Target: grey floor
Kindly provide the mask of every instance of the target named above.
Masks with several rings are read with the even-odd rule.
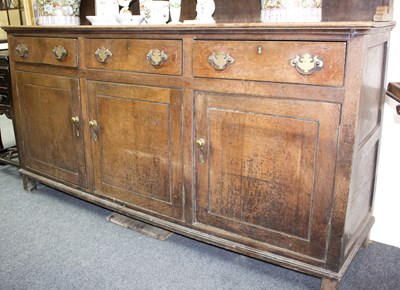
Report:
[[[25,192],[17,168],[8,165],[0,167],[0,289],[171,289],[319,289],[320,279],[282,268],[177,235],[174,235],[166,241],[160,241],[123,228],[109,222],[105,219],[111,212],[40,184],[37,190],[31,193]],[[400,289],[400,249],[374,242],[366,249],[362,249],[355,258],[341,283],[341,289]],[[9,124],[0,115],[0,124],[3,137],[13,139],[12,130],[6,129]],[[11,145],[12,140],[4,142]]]

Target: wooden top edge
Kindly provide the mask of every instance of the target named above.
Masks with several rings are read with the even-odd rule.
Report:
[[[2,27],[7,33],[22,32],[36,32],[44,31],[59,32],[64,34],[73,33],[102,33],[111,31],[132,32],[138,32],[157,31],[158,33],[185,32],[209,32],[221,30],[241,31],[242,30],[246,31],[250,30],[257,31],[266,30],[270,31],[289,30],[313,30],[322,31],[326,30],[333,31],[352,31],[356,30],[360,31],[386,27],[389,28],[394,27],[395,22],[391,21],[387,22],[359,21],[361,22],[324,22],[304,23],[288,22],[266,23],[228,23],[206,24],[181,24],[173,25],[169,24],[161,25],[133,25],[125,26],[121,25],[109,26],[93,26],[89,25],[71,26],[6,26]]]

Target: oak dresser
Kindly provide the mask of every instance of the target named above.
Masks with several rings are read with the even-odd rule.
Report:
[[[26,190],[34,189],[37,181],[114,211],[195,239],[322,278],[321,289],[335,289],[355,254],[368,237],[374,219],[372,215],[376,170],[379,149],[388,41],[393,22],[324,22],[312,24],[233,24],[118,27],[7,27],[14,100],[15,119],[22,176]]]

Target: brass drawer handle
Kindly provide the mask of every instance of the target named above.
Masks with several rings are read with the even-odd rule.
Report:
[[[294,59],[291,60],[291,65],[295,67],[298,73],[302,75],[310,75],[314,73],[318,68],[322,68],[324,66],[324,62],[317,57],[319,56],[312,56],[311,54],[307,53],[301,56],[297,55]]]
[[[29,49],[27,45],[23,44],[18,44],[16,48],[16,51],[17,55],[23,58],[27,57],[29,53]]]
[[[208,57],[208,61],[211,66],[215,69],[221,71],[225,70],[227,67],[235,62],[234,58],[228,53],[220,52],[216,53],[214,53]]]
[[[151,50],[147,53],[146,58],[151,65],[156,68],[158,68],[162,66],[168,59],[168,55],[163,51],[158,50],[160,49],[153,49],[155,50]]]
[[[56,46],[52,51],[57,60],[60,61],[64,60],[65,58],[68,54],[68,52],[66,48],[62,46]]]
[[[103,63],[107,63],[107,62],[112,56],[112,54],[110,50],[103,47],[99,48],[95,51],[95,56],[98,62]]]

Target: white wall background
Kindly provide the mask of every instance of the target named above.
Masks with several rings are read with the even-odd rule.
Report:
[[[400,248],[400,117],[396,113],[395,108],[398,103],[387,97],[384,110],[383,125],[383,129],[380,152],[374,212],[376,220],[371,232],[371,239],[383,243],[395,246]],[[390,45],[387,82],[400,82],[400,4],[396,1],[394,9],[394,20],[398,23],[392,32]]]

